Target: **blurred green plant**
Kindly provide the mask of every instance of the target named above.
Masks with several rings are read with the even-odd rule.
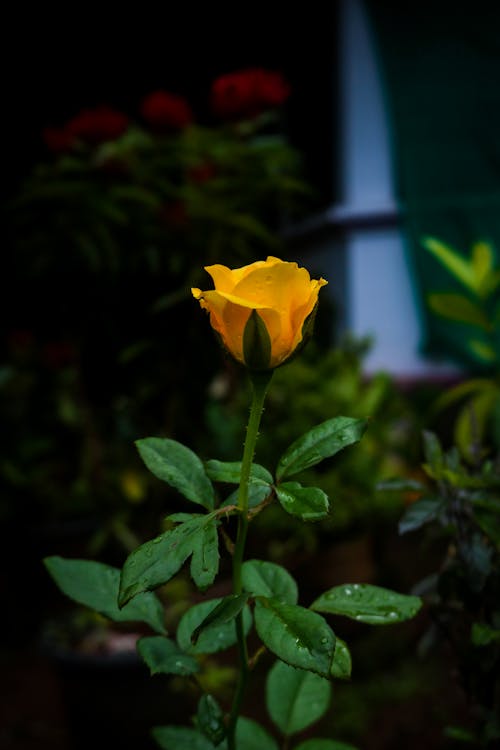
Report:
[[[500,471],[498,457],[493,461],[480,458],[473,468],[463,461],[457,447],[453,446],[445,452],[435,432],[423,431],[426,482],[400,480],[384,483],[383,489],[408,490],[418,493],[418,499],[410,505],[400,520],[399,531],[403,534],[423,529],[428,532],[421,545],[439,549],[441,559],[436,571],[414,586],[413,591],[424,597],[431,620],[430,628],[422,638],[421,649],[423,654],[434,648],[442,648],[443,642],[450,646],[460,686],[467,698],[469,716],[464,718],[468,725],[447,727],[445,733],[448,737],[470,743],[475,747],[496,747],[500,736],[500,504]]]
[[[302,478],[308,483],[320,482],[333,502],[332,514],[313,528],[296,524],[282,515],[274,517],[272,508],[262,518],[262,523],[271,523],[277,556],[282,553],[295,554],[295,548],[315,550],[325,534],[331,541],[332,533],[340,535],[367,530],[377,521],[396,520],[401,510],[401,501],[391,493],[384,494],[375,491],[376,482],[401,472],[411,473],[418,455],[421,412],[411,393],[405,394],[389,373],[381,372],[367,378],[363,371],[363,360],[371,345],[370,339],[346,339],[338,347],[325,349],[312,342],[301,356],[276,372],[266,405],[266,421],[272,428],[259,439],[258,453],[270,460],[276,460],[287,445],[291,435],[299,435],[312,420],[323,420],[339,413],[351,414],[356,417],[369,416],[370,428],[356,451],[338,456],[334,465],[328,461],[305,472]],[[210,430],[210,448],[229,460],[234,458],[234,447],[242,442],[246,412],[244,394],[234,387],[228,374],[218,375],[211,387],[206,420]],[[282,524],[283,549],[276,547],[276,531]]]
[[[425,237],[423,244],[463,288],[463,293],[451,292],[433,292],[427,296],[428,305],[435,314],[463,326],[467,349],[481,370],[479,377],[467,377],[457,385],[447,390],[437,399],[434,409],[436,413],[458,405],[454,426],[454,438],[464,458],[471,462],[475,461],[480,450],[498,450],[500,446],[500,273],[493,246],[483,241],[474,242],[469,258],[465,257],[459,252],[433,237]]]

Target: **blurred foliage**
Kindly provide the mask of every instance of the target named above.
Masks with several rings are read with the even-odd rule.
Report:
[[[467,465],[462,459],[456,446],[445,452],[435,433],[423,431],[425,462],[422,466],[428,480],[422,483],[397,481],[392,486],[397,490],[407,488],[417,493],[417,498],[400,520],[399,529],[402,534],[422,529],[422,545],[438,547],[441,552],[438,568],[413,588],[426,599],[431,625],[421,642],[421,653],[443,648],[443,642],[450,647],[458,681],[468,700],[469,715],[463,719],[467,724],[463,727],[449,727],[446,732],[449,737],[467,741],[475,747],[496,747],[500,736],[500,563],[500,462],[498,453],[489,458],[478,458],[474,466]]]
[[[369,340],[347,340],[335,349],[324,349],[312,341],[299,357],[275,372],[267,400],[263,421],[263,430],[257,445],[257,458],[273,466],[291,442],[314,424],[339,415],[369,419],[368,429],[360,443],[324,463],[321,468],[315,467],[300,475],[299,480],[308,485],[320,484],[329,496],[332,507],[330,518],[315,524],[297,524],[278,508],[268,510],[262,523],[272,526],[274,539],[281,528],[284,549],[274,551],[276,556],[306,547],[314,549],[324,534],[331,544],[332,533],[340,535],[369,528],[377,520],[395,519],[401,510],[401,501],[390,492],[385,495],[375,491],[377,481],[401,472],[411,475],[418,451],[418,438],[423,414],[410,394],[405,394],[389,374],[381,372],[367,378],[363,372],[363,358],[371,344]],[[207,421],[211,434],[209,441],[211,452],[228,460],[235,460],[244,437],[244,425],[247,416],[245,394],[234,386],[226,373],[212,383],[207,409]]]
[[[435,405],[436,412],[455,407],[454,439],[464,458],[471,463],[475,462],[478,451],[491,447],[500,448],[500,273],[494,248],[486,242],[480,241],[473,244],[469,258],[433,237],[423,239],[424,245],[464,289],[462,293],[434,292],[429,295],[427,301],[433,313],[462,326],[467,347],[479,370],[473,373],[474,377],[467,377],[454,387],[441,394]]]

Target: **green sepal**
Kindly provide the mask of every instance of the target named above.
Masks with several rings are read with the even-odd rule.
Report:
[[[244,329],[243,336],[243,357],[246,367],[252,370],[262,371],[270,368],[272,344],[266,325],[256,310],[252,310]]]

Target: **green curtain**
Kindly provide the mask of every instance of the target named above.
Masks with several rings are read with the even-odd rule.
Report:
[[[448,274],[422,245],[422,236],[431,235],[469,256],[473,242],[487,240],[500,250],[500,4],[478,2],[465,4],[440,2],[433,3],[391,2],[384,0],[364,0],[379,61],[392,135],[393,162],[396,194],[403,211],[403,226],[421,314],[423,335],[422,348],[424,353],[454,358],[473,369],[474,365],[466,345],[467,330],[458,324],[440,319],[430,312],[425,302],[426,295],[433,291],[456,291],[457,287]]]

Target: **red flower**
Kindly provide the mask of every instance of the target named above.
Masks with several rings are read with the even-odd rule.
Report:
[[[253,117],[268,109],[281,105],[288,97],[290,93],[290,88],[281,73],[257,68],[251,68],[221,76],[213,82],[211,92],[211,104],[213,112],[222,119],[240,119]]]
[[[58,128],[48,127],[43,130],[42,135],[45,144],[50,151],[56,154],[59,154],[67,152],[71,150],[75,141],[75,137],[64,128]]]
[[[128,116],[108,106],[102,106],[94,109],[83,110],[68,122],[65,129],[75,138],[94,145],[118,138],[127,129],[129,122]]]
[[[141,113],[143,118],[154,128],[164,130],[181,130],[188,126],[193,120],[193,116],[192,111],[187,101],[183,97],[161,90],[159,90],[151,93],[142,100],[141,107]]]

